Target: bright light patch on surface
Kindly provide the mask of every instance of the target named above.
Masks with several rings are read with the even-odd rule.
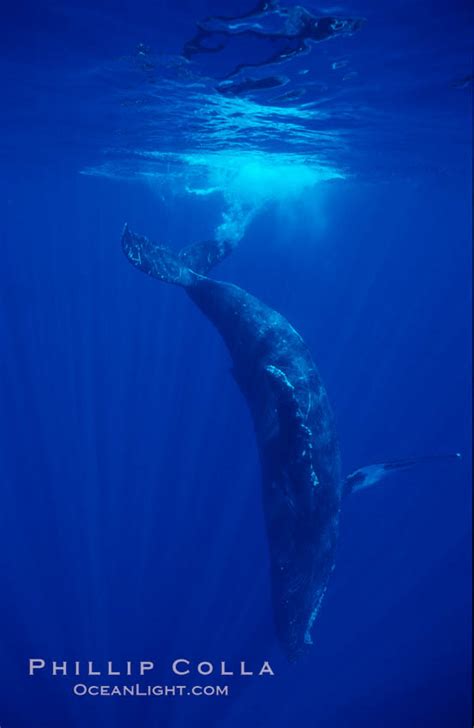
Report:
[[[205,154],[195,153],[181,156],[179,171],[175,169],[174,180],[177,188],[184,186],[184,191],[189,194],[201,196],[219,193],[223,196],[227,206],[220,224],[215,231],[216,240],[241,240],[248,225],[259,211],[270,203],[290,204],[305,192],[319,183],[334,179],[340,179],[345,176],[336,169],[320,164],[314,159],[307,159],[302,155],[289,155],[254,152],[217,152]],[[168,168],[168,184],[173,184],[173,176]],[[162,174],[156,173],[156,182],[162,182]],[[155,153],[154,158],[163,161],[163,155]],[[153,182],[153,174],[149,179]]]
[[[289,156],[253,153],[235,154],[222,153],[187,159],[188,163],[200,165],[205,169],[210,191],[220,190],[228,206],[215,233],[217,240],[241,240],[248,225],[258,212],[269,203],[291,203],[303,193],[320,182],[343,177],[341,173],[333,169],[306,162],[295,155]],[[203,194],[202,189],[198,190],[188,187],[190,193]]]
[[[216,195],[224,200],[224,213],[214,232],[219,239],[239,240],[257,213],[269,204],[276,203],[291,216],[292,202],[320,182],[343,177],[339,167],[341,156],[346,149],[347,118],[353,117],[332,93],[326,96],[326,86],[316,83],[317,95],[311,93],[313,86],[305,80],[303,89],[298,85],[296,98],[288,97],[289,88],[269,88],[262,94],[224,94],[216,86],[216,80],[201,73],[198,65],[178,56],[147,56],[148,71],[143,72],[143,57],[131,61],[136,73],[135,85],[128,80],[120,97],[124,113],[124,123],[120,129],[121,146],[104,150],[104,160],[97,166],[82,171],[86,174],[118,179],[132,179],[146,181],[164,203],[171,196],[200,196],[203,205]]]
[[[120,169],[114,164],[84,171],[88,174],[145,180],[165,202],[167,195],[190,195],[204,198],[214,195],[221,195],[226,205],[221,220],[214,231],[215,239],[238,241],[243,237],[248,226],[258,213],[270,204],[277,204],[283,209],[290,211],[298,198],[321,183],[344,178],[343,172],[314,155],[310,156],[300,153],[274,153],[256,150],[242,150],[176,153],[135,150],[128,153],[128,164],[121,163]]]

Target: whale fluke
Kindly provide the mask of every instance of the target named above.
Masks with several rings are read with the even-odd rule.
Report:
[[[124,253],[130,262],[141,271],[162,281],[186,287],[193,283],[193,274],[180,258],[170,250],[153,243],[147,238],[133,233],[126,224],[123,231],[121,240]]]
[[[216,265],[233,251],[237,244],[229,241],[216,241],[212,240],[196,243],[182,249],[178,255],[179,259],[189,267],[193,271],[198,274],[205,275]]]
[[[234,249],[235,244],[230,242],[205,241],[188,246],[176,253],[166,247],[158,245],[147,238],[136,234],[125,224],[122,236],[122,248],[129,261],[136,267],[147,274],[162,281],[186,287],[195,283],[199,276],[205,275]]]

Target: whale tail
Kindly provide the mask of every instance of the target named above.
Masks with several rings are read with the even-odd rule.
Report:
[[[186,287],[192,286],[201,276],[206,276],[208,272],[224,258],[231,253],[236,243],[226,242],[208,241],[197,243],[187,247],[176,253],[166,247],[157,245],[144,236],[140,236],[132,232],[126,223],[122,235],[122,248],[129,261],[136,267],[147,274],[162,281]]]

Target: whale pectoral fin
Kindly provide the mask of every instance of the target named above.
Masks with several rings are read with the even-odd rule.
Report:
[[[269,383],[275,393],[277,410],[279,421],[281,438],[288,449],[288,460],[290,468],[297,471],[299,482],[308,483],[315,488],[319,481],[313,466],[312,448],[312,432],[306,423],[295,394],[295,390],[284,371],[270,364],[265,369]]]
[[[450,459],[461,459],[461,453],[451,453],[453,454],[425,456],[416,458],[410,458],[391,461],[371,465],[358,469],[346,477],[345,482],[344,494],[347,495],[367,488],[380,482],[393,473],[402,470],[406,470],[419,465],[429,462]]]

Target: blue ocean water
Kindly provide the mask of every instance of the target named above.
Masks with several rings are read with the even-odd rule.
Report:
[[[46,2],[18,2],[3,12],[0,332],[3,345],[0,391],[1,543],[0,728],[50,727],[81,728],[170,727],[280,728],[299,724],[314,728],[461,726],[470,725],[471,599],[470,391],[472,10],[470,4],[363,0],[339,6],[304,5],[314,18],[364,19],[356,28],[313,41],[274,64],[264,62],[298,43],[280,36],[296,6],[272,3],[256,17],[253,2]],[[271,613],[268,559],[261,504],[259,465],[250,415],[230,373],[231,361],[216,331],[180,290],[151,280],[129,267],[119,247],[124,221],[135,230],[174,248],[216,236],[239,239],[238,248],[215,275],[244,287],[286,316],[303,336],[317,361],[336,415],[345,472],[384,459],[461,451],[464,459],[425,465],[347,499],[343,510],[337,566],[315,627],[312,654],[289,665],[276,643]],[[72,691],[76,678],[27,673],[29,658],[122,664],[129,660],[155,660],[155,683],[181,684],[168,673],[175,658],[257,668],[269,659],[274,677],[189,677],[188,684],[230,684],[228,697],[77,697]],[[215,53],[182,54],[203,18],[246,16],[247,20],[206,21],[222,31],[203,40]],[[253,33],[222,32],[223,24],[253,23]],[[94,678],[97,684],[135,682],[127,678]]]

